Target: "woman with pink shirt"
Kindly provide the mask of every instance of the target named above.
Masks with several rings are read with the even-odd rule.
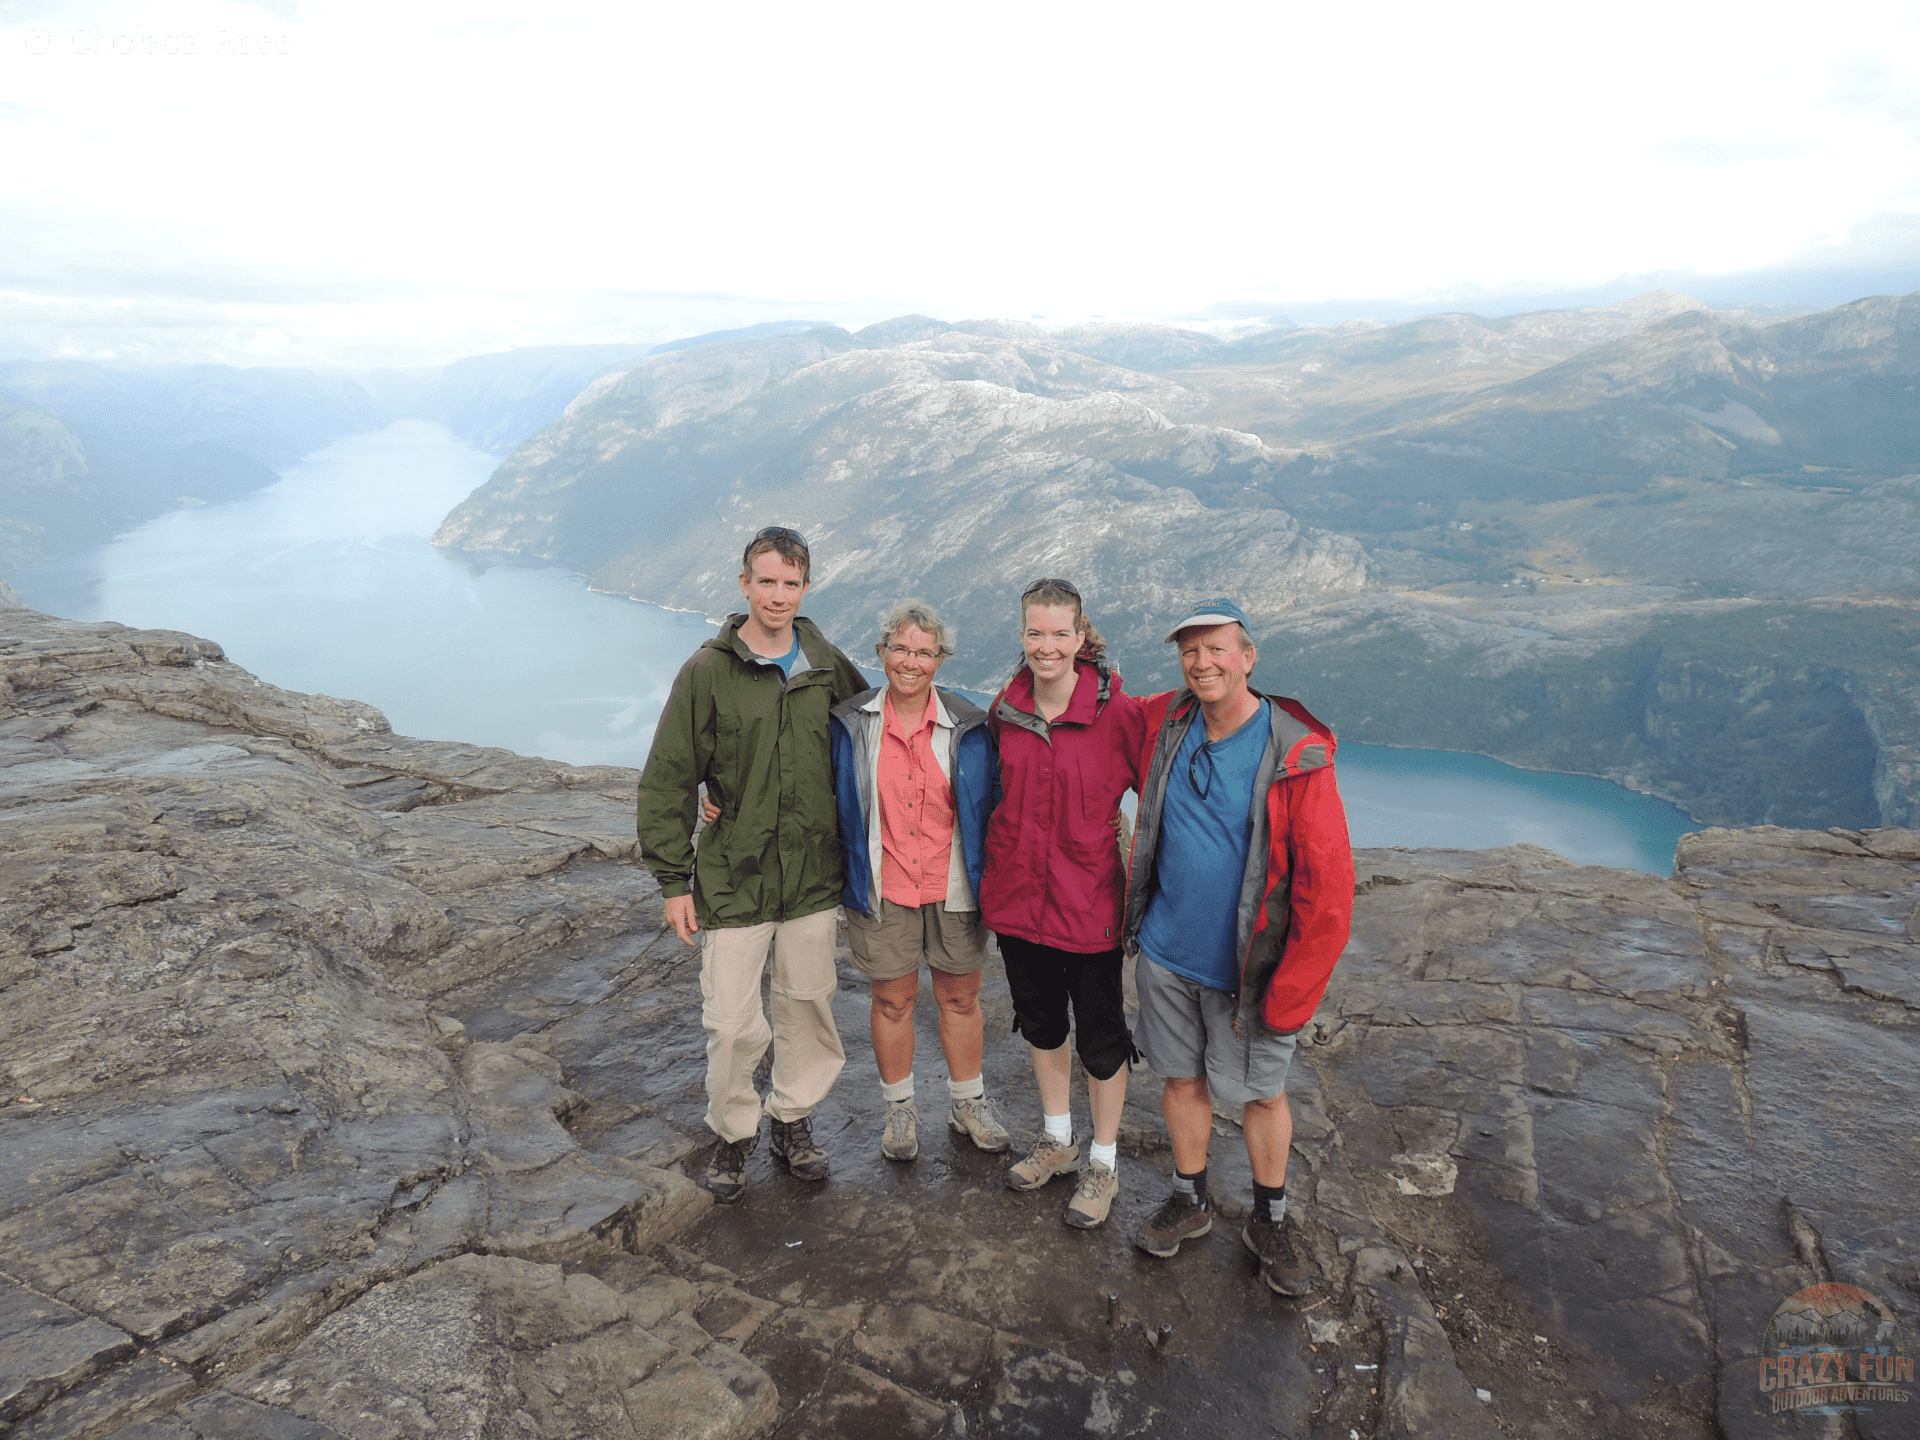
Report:
[[[984,710],[933,682],[942,662],[954,653],[951,632],[931,605],[908,599],[887,615],[876,647],[888,684],[845,700],[831,711],[834,779],[847,881],[842,896],[853,962],[871,981],[870,1027],[887,1109],[881,1147],[890,1160],[910,1161],[919,1153],[914,1095],[915,1010],[921,965],[927,965],[939,1013],[939,1037],[948,1071],[949,1127],[984,1151],[1005,1151],[1012,1143],[983,1090],[983,1023],[978,1001],[985,950],[978,899],[993,790],[993,761]]]

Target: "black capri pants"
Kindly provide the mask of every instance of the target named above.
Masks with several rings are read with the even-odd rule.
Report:
[[[1073,952],[1005,935],[998,936],[1014,1012],[1013,1029],[1038,1050],[1055,1050],[1068,1039],[1070,1005],[1078,1055],[1091,1079],[1105,1081],[1138,1056],[1125,1016],[1122,983],[1122,952],[1119,948],[1093,953]]]

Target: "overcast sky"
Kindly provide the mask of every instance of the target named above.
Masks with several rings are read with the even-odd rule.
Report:
[[[1833,303],[1860,293],[1920,287],[1920,4],[1431,4],[877,3],[577,6],[557,20],[524,3],[0,3],[0,355],[69,354],[265,363],[426,364],[519,344],[653,340],[767,319],[822,318],[853,326],[909,310],[959,317],[1227,319],[1281,313],[1309,320],[1621,297],[1658,282],[1716,302]]]

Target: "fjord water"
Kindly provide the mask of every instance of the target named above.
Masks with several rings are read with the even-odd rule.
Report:
[[[289,469],[279,483],[244,499],[169,513],[94,549],[20,571],[13,583],[30,606],[73,618],[182,630],[218,640],[233,661],[279,687],[354,698],[379,707],[401,734],[486,744],[578,763],[643,764],[656,716],[682,659],[713,630],[704,619],[589,591],[579,577],[564,569],[515,565],[480,566],[429,544],[444,513],[486,479],[499,461],[428,422],[408,421],[336,442]]]
[[[279,687],[354,698],[378,706],[400,733],[492,745],[575,763],[643,764],[660,707],[682,660],[713,629],[703,618],[590,591],[578,576],[561,568],[478,563],[428,543],[442,516],[489,475],[498,460],[426,422],[409,421],[337,442],[294,466],[272,487],[240,500],[174,511],[100,546],[7,576],[33,607],[72,618],[181,630],[219,640],[233,661]],[[1578,861],[1667,873],[1678,836],[1698,827],[1675,807],[1593,778],[1522,771],[1479,756],[1343,744],[1338,767],[1356,845],[1479,848],[1531,841]]]

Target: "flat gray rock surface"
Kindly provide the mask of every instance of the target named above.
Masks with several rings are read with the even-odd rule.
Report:
[[[1135,1076],[1113,1219],[1093,1233],[1061,1225],[1068,1184],[1011,1194],[1005,1164],[949,1132],[931,1001],[920,1007],[920,1159],[885,1162],[864,980],[844,965],[837,1012],[850,1063],[814,1120],[835,1174],[809,1186],[754,1155],[744,1202],[716,1209],[693,1183],[707,1158],[697,962],[669,931],[631,844],[632,775],[394,736],[375,710],[263,686],[196,639],[0,609],[0,1402],[0,1432],[13,1437],[836,1436],[1754,1436],[1824,1432],[1767,1412],[1756,1363],[1771,1312],[1792,1293],[1826,1279],[1862,1287],[1919,1343],[1914,1100],[1920,1077],[1920,838],[1912,832],[1710,831],[1685,841],[1674,879],[1572,866],[1545,851],[1362,852],[1355,939],[1299,1052],[1290,1207],[1319,1282],[1304,1302],[1267,1293],[1238,1239],[1250,1181],[1233,1114],[1216,1120],[1214,1233],[1159,1262],[1129,1238],[1164,1196],[1170,1163],[1152,1075]],[[1023,1149],[1039,1111],[995,960],[984,985],[988,1088]],[[1844,1420],[1861,1436],[1914,1435],[1920,1398]]]

